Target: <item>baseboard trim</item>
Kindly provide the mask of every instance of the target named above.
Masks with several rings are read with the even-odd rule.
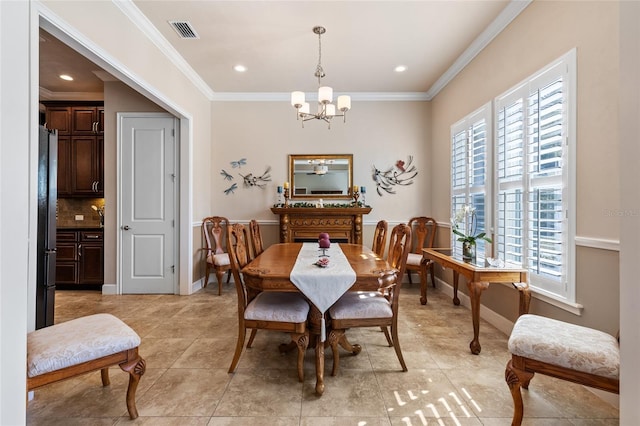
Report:
[[[105,295],[117,295],[117,285],[115,284],[103,284],[102,289],[102,294]]]
[[[202,289],[204,281],[202,277],[201,279],[191,283],[191,287],[189,295],[190,294],[192,294]]]

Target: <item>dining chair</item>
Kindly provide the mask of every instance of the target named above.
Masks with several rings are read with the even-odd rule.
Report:
[[[374,233],[372,247],[372,251],[381,258],[383,258],[385,247],[387,235],[388,223],[384,220],[380,220],[377,224]]]
[[[360,345],[351,345],[346,338],[345,333],[347,329],[357,327],[382,327],[389,346],[393,346],[403,371],[408,371],[402,355],[398,335],[398,303],[401,286],[401,278],[404,273],[411,243],[411,230],[407,224],[398,224],[391,231],[387,261],[392,270],[382,272],[378,280],[379,284],[379,291],[370,291],[346,292],[329,310],[331,325],[331,330],[327,340],[332,349],[333,357],[333,363],[332,376],[336,375],[339,369],[339,345],[353,354],[358,354],[361,350]],[[389,326],[391,330],[391,336],[388,331]]]
[[[437,225],[435,219],[429,217],[421,216],[411,218],[408,224],[412,231],[413,238],[412,247],[407,260],[406,270],[408,275],[409,283],[412,283],[411,272],[417,272],[421,279],[427,280],[427,277],[422,277],[421,263],[423,258],[422,251],[423,248],[432,248],[435,240]],[[434,262],[429,261],[427,265],[427,269],[431,278],[433,288],[435,288]]]
[[[263,242],[261,234],[260,227],[257,220],[252,219],[249,224],[253,253],[253,257],[257,256],[263,252],[264,250]]]
[[[309,343],[309,332],[307,328],[307,320],[310,308],[308,303],[301,294],[290,292],[256,292],[247,287],[243,281],[241,270],[250,262],[249,237],[247,228],[240,224],[233,224],[227,228],[231,266],[237,292],[238,306],[238,338],[233,359],[228,373],[234,373],[243,350],[247,329],[253,330],[246,348],[251,348],[253,340],[258,329],[289,333],[291,337],[291,344],[282,344],[278,347],[281,353],[287,352],[294,345],[298,348],[297,371],[300,382],[304,381],[304,355]]]
[[[207,287],[211,268],[215,271],[218,283],[218,295],[221,295],[222,289],[222,282],[225,272],[227,272],[227,278],[226,282],[229,283],[231,274],[229,255],[226,250],[226,235],[224,228],[229,226],[229,222],[227,218],[219,216],[205,217],[202,223],[202,229],[203,239],[206,246],[203,250],[206,250],[205,273],[205,278],[204,287]]]

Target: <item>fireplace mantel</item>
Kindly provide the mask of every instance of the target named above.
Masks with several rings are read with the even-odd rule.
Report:
[[[370,212],[372,207],[340,207],[324,208],[302,207],[273,207],[270,211],[280,216],[280,242],[312,241],[317,240],[319,232],[328,232],[332,241],[362,244],[362,216]]]

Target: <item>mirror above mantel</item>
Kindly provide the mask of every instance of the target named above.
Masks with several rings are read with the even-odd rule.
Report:
[[[353,154],[339,154],[331,155],[323,154],[295,155],[291,154],[289,158],[289,179],[291,187],[291,198],[314,199],[324,198],[333,199],[350,199],[352,195],[353,169]]]

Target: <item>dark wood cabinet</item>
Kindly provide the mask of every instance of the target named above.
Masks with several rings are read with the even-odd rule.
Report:
[[[71,132],[75,135],[94,135],[103,132],[104,114],[104,107],[80,106],[71,107],[71,125],[72,123]]]
[[[71,108],[66,106],[47,106],[45,116],[45,128],[58,130],[58,135],[70,135],[71,131]]]
[[[90,284],[103,284],[104,278],[104,263],[103,230],[58,230],[57,237],[56,284],[71,284],[75,285]]]
[[[66,197],[71,196],[72,192],[71,177],[72,164],[71,159],[71,141],[69,136],[62,136],[58,135],[58,160],[57,183],[57,187],[58,197]]]
[[[70,172],[71,178],[71,193],[75,196],[84,196],[88,197],[97,196],[103,196],[103,187],[102,183],[103,169],[102,151],[103,147],[103,137],[87,136],[72,136],[70,145],[71,147]]]
[[[104,162],[103,158],[104,140],[104,107],[100,104],[83,102],[79,104],[72,104],[62,105],[59,101],[46,103],[46,127],[50,129],[57,129],[59,135],[58,158],[58,196],[62,198],[69,197],[104,197],[103,179]]]
[[[78,280],[80,284],[103,284],[103,231],[81,231],[79,237],[80,241],[78,253],[79,261],[79,276]]]

